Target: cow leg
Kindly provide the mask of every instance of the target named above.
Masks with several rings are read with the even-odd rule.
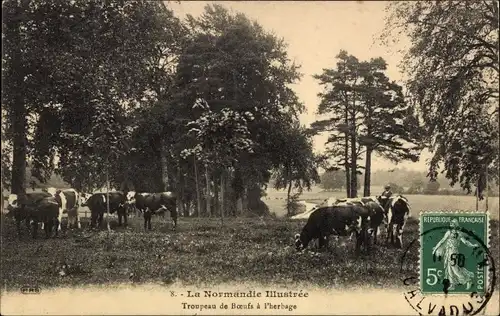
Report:
[[[323,248],[325,244],[326,240],[325,241],[326,237],[323,233],[320,233],[318,240],[318,249],[320,252]]]
[[[121,211],[117,211],[118,219],[118,226],[121,227],[122,225],[122,217],[123,215]]]
[[[396,244],[397,248],[402,248],[403,246],[402,238],[403,232],[404,224],[402,225],[397,225],[397,233]]]
[[[63,209],[62,206],[59,210],[58,221],[58,225],[56,229],[59,231],[60,231],[62,227],[61,226],[63,213]]]
[[[60,221],[59,223],[59,218],[55,218],[52,220],[54,223],[54,225],[52,226],[56,227],[55,232],[55,236],[58,237],[58,231],[57,227],[60,227],[61,225]]]
[[[397,237],[396,235],[397,233],[397,226],[396,224],[392,224],[391,229],[391,245],[395,246],[395,241]]]
[[[79,213],[78,207],[76,210],[76,220],[77,228],[80,229],[81,229],[81,225]]]
[[[33,220],[31,223],[32,229],[32,236],[34,240],[37,236],[38,225],[38,221],[37,220]]]
[[[356,257],[359,256],[362,243],[363,243],[363,233],[361,232],[356,232],[356,236],[355,253]]]
[[[374,230],[372,232],[373,236],[373,245],[376,245],[377,243],[377,238],[379,234],[379,228],[378,226],[372,229]]]
[[[174,210],[171,210],[170,213],[171,218],[173,226],[172,230],[176,230],[177,222],[177,212],[174,208]]]
[[[45,219],[41,222],[44,223],[44,227],[43,229],[45,232],[45,237],[48,238],[49,238],[51,234],[52,226],[51,220],[49,220]]]
[[[150,209],[148,208],[147,207],[143,214],[144,220],[144,230],[147,230],[149,228],[151,231],[151,220],[152,214]]]
[[[21,239],[22,235],[21,222],[24,221],[24,223],[29,233],[31,230],[30,220],[29,219],[25,219],[23,220],[20,218],[16,218],[16,225],[18,234],[18,238]]]

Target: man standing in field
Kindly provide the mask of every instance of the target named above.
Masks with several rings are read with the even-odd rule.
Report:
[[[393,194],[391,190],[391,189],[390,185],[386,185],[382,194],[381,193],[382,203],[385,210],[387,206],[387,204],[389,200]]]

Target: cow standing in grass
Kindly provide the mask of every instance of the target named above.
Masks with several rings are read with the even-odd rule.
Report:
[[[42,221],[47,239],[52,232],[52,228],[56,228],[55,231],[56,237],[58,234],[58,229],[59,205],[55,198],[50,193],[44,192],[30,192],[32,193],[20,194],[22,195],[11,194],[8,199],[8,212],[7,216],[12,217],[15,219],[17,229],[19,238],[21,235],[21,222],[24,221],[29,231],[31,228],[33,239],[37,237],[38,223]]]
[[[95,226],[100,227],[103,221],[104,213],[107,213],[107,193],[94,193],[86,200],[82,206],[86,206],[90,209],[91,213],[91,227]],[[126,197],[124,193],[119,191],[108,192],[109,196],[109,209],[110,215],[117,211],[118,219],[118,225],[121,226],[122,224],[122,218],[126,226],[127,224],[127,217],[125,204],[126,200]]]
[[[129,208],[133,207],[139,210],[143,214],[144,220],[144,229],[152,230],[151,220],[153,214],[163,214],[167,211],[169,211],[172,220],[173,230],[175,230],[177,225],[177,208],[176,197],[173,192],[149,193],[138,193],[134,191],[127,192],[127,204]]]
[[[403,243],[402,238],[405,225],[410,213],[410,206],[407,198],[401,195],[395,195],[388,200],[386,204],[385,211],[387,218],[387,242],[399,248],[403,247]],[[381,202],[382,200],[380,197],[379,199]]]
[[[62,229],[61,228],[62,216],[66,213],[68,218],[67,227],[68,228],[76,226],[79,230],[81,227],[80,219],[78,211],[80,203],[80,197],[78,192],[74,189],[64,189],[62,190],[51,187],[44,190],[44,191],[49,193],[55,198],[58,203],[60,207],[59,212],[59,223],[58,230]]]
[[[380,233],[379,227],[384,221],[384,209],[379,203],[377,199],[373,197],[364,197],[360,198],[352,198],[336,199],[333,203],[333,205],[341,206],[350,205],[355,205],[366,208],[369,214],[367,218],[368,234],[369,237],[373,237],[373,243],[377,245],[377,238]]]
[[[305,249],[311,240],[315,239],[319,239],[319,248],[321,249],[328,244],[328,239],[331,234],[342,236],[351,236],[353,233],[356,237],[356,245],[355,248],[358,255],[362,244],[366,247],[368,242],[368,229],[370,213],[367,208],[353,203],[354,204],[347,205],[323,206],[312,212],[306,224],[303,228],[301,233],[295,235],[295,244],[298,251]]]

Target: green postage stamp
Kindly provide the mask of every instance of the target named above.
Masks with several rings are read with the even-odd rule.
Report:
[[[455,212],[425,212],[420,214],[420,289],[423,294],[455,294],[476,293],[481,295],[486,293],[488,281],[488,256],[485,250],[489,248],[489,213]]]

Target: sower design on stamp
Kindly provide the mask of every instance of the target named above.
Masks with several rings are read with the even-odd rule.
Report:
[[[425,294],[455,294],[476,293],[480,295],[485,294],[488,281],[488,256],[483,250],[482,244],[488,246],[488,215],[484,213],[472,213],[461,212],[457,213],[421,213],[420,228],[422,232],[420,246],[420,282],[421,292]]]

